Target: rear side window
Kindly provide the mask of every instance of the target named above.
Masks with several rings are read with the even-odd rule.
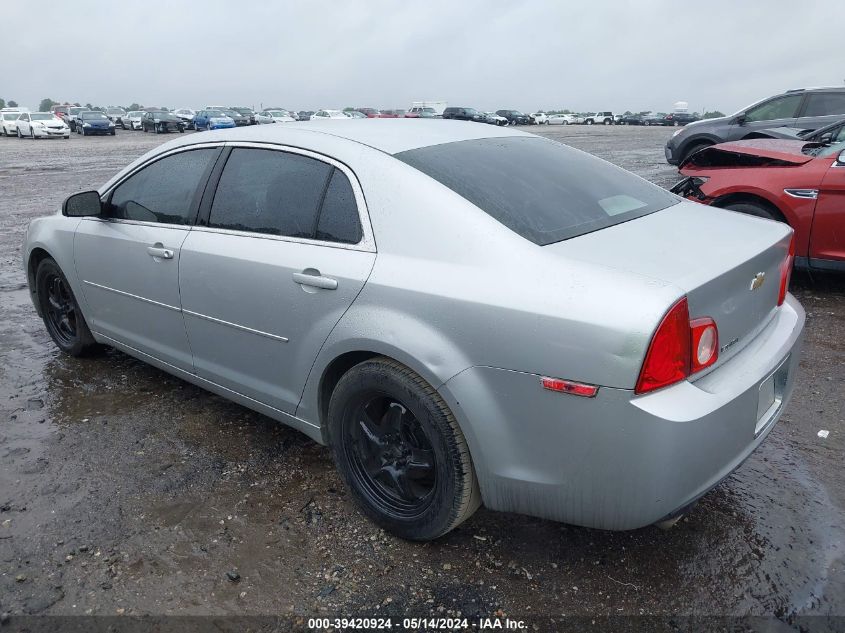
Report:
[[[210,211],[209,226],[226,229],[282,236],[348,243],[360,242],[361,232],[357,206],[352,188],[345,174],[331,165],[316,159],[288,152],[273,150],[236,148],[232,151],[221,176]]]
[[[764,103],[749,109],[746,113],[746,120],[751,122],[762,121],[775,120],[794,117],[803,97],[802,93],[776,98]]]
[[[828,93],[814,93],[809,95],[807,105],[803,116],[807,117],[837,115],[845,115],[845,92],[837,93],[833,91]]]
[[[161,159],[135,173],[115,189],[111,197],[110,218],[174,224],[190,224],[193,220],[193,211],[198,189],[204,183],[220,150],[216,147],[182,152]]]
[[[654,212],[678,203],[680,199],[661,188],[590,155],[550,140],[536,137],[511,137],[469,140],[420,148],[398,153],[395,157],[428,175],[457,193],[521,236],[539,245],[545,245],[577,236]]]

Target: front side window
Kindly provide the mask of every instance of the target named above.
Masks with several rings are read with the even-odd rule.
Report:
[[[227,161],[215,194],[209,218],[209,226],[226,229],[290,237],[347,243],[360,242],[361,232],[357,206],[352,188],[345,174],[331,165],[316,159],[292,153],[274,150],[235,148]]]
[[[540,246],[581,235],[655,212],[678,203],[680,199],[667,191],[597,158],[548,139],[537,137],[509,137],[458,141],[404,151],[393,156],[426,174],[452,190],[521,236]]]
[[[769,101],[749,109],[745,114],[745,120],[751,122],[776,120],[794,117],[803,97],[802,93],[775,98]]]
[[[845,115],[845,92],[831,92],[827,93],[816,93],[808,95],[808,101],[806,109],[803,116],[809,117],[839,115]]]
[[[194,204],[199,188],[204,183],[219,152],[219,148],[206,148],[181,152],[161,159],[134,174],[116,188],[111,196],[110,218],[183,225],[191,223]]]

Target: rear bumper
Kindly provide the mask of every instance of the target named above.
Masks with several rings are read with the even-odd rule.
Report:
[[[790,396],[798,366],[805,312],[792,296],[757,337],[727,362],[694,383],[684,382],[641,397],[626,389],[600,388],[596,398],[583,398],[542,390],[537,375],[486,367],[473,367],[450,379],[440,390],[457,417],[467,437],[486,507],[520,513],[591,527],[618,530],[634,529],[652,524],[688,505],[728,476],[760,445],[780,416]],[[774,404],[759,415],[762,385],[774,374],[778,377]]]

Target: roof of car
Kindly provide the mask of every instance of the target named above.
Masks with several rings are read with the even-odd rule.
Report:
[[[533,136],[528,133],[480,123],[432,119],[348,119],[288,123],[283,126],[252,126],[205,132],[187,137],[181,144],[226,140],[230,141],[263,142],[297,145],[302,144],[305,133],[325,135],[362,144],[390,154],[394,154],[411,149],[460,141],[487,138],[522,136]]]

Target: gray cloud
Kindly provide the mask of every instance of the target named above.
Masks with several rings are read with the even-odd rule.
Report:
[[[733,111],[750,102],[793,87],[839,84],[845,79],[845,67],[828,27],[841,11],[841,0],[806,0],[799,5],[790,0],[683,2],[675,0],[639,0],[633,3],[481,0],[401,2],[390,0],[299,0],[295,2],[97,2],[78,0],[55,5],[36,28],[5,28],[0,44],[3,67],[0,96],[34,108],[43,97],[104,105],[134,102],[175,107],[215,104],[304,108],[359,106],[407,108],[412,100],[435,99],[486,109],[512,107],[532,111],[539,108],[669,110],[676,100],[687,100],[693,110],[714,109]],[[14,11],[25,17],[28,5],[17,3]]]

